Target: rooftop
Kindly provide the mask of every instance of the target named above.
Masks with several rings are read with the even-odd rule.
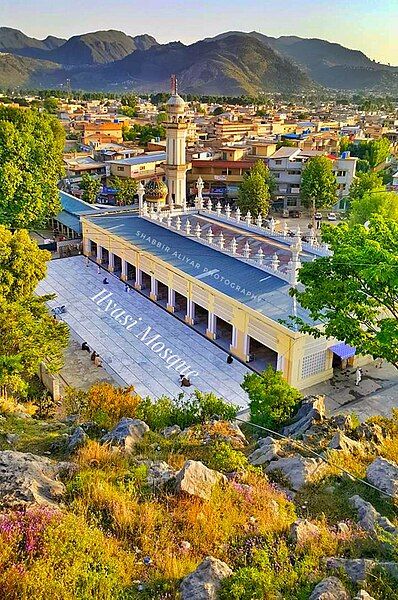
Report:
[[[128,165],[128,166],[144,164],[156,162],[161,162],[166,160],[166,152],[157,152],[159,153],[154,153],[142,155],[125,159],[113,161],[108,161],[112,164],[113,163],[119,165]]]
[[[116,215],[112,216],[103,215],[99,216],[90,215],[87,219],[96,225],[127,241],[144,251],[148,252],[190,276],[195,277],[207,285],[277,322],[281,319],[287,319],[293,312],[293,301],[289,294],[290,285],[285,281],[258,268],[182,235],[137,216]],[[308,315],[298,306],[297,311],[299,316],[308,321]]]

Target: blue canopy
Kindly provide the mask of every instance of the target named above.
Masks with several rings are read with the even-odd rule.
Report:
[[[337,355],[342,359],[347,359],[355,355],[356,351],[356,348],[349,345],[345,343],[339,343],[330,347],[329,350],[330,350]]]

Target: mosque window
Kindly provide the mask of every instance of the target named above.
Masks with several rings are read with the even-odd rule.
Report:
[[[326,351],[322,351],[311,355],[304,357],[302,363],[302,367],[301,378],[304,379],[311,376],[322,372],[325,370],[326,362]]]

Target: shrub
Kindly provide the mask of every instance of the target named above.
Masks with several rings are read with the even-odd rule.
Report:
[[[228,472],[243,471],[248,465],[247,457],[241,452],[233,449],[230,444],[226,442],[218,441],[212,445],[212,453],[209,460],[207,462],[207,466],[218,471]]]
[[[149,397],[142,400],[137,409],[136,416],[140,418],[146,422],[152,430],[160,430],[170,425],[177,424],[183,429],[192,425],[202,423],[214,416],[230,421],[236,418],[238,408],[236,406],[218,397],[212,393],[203,393],[196,389],[189,397],[182,393],[175,399],[171,399],[167,397],[163,396],[156,400],[153,400]]]
[[[69,389],[66,394],[65,405],[70,412],[77,413],[83,420],[91,420],[95,422],[100,426],[106,428],[111,428],[123,417],[135,417],[141,399],[134,391],[134,387],[120,388],[106,382],[101,382],[90,387],[88,391]]]
[[[281,427],[293,414],[295,409],[302,398],[300,392],[296,389],[288,384],[283,378],[282,372],[276,371],[269,365],[266,370],[261,374],[246,374],[241,387],[248,393],[251,422],[270,428]]]

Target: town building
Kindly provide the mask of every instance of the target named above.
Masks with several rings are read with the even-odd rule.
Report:
[[[313,157],[318,156],[325,155],[324,151],[310,150],[302,150],[298,148],[290,147],[282,147],[269,157],[268,162],[268,166],[276,181],[277,188],[276,193],[278,206],[283,209],[296,208],[300,208],[301,204],[300,195],[300,186],[302,173],[306,162]],[[331,155],[327,155],[329,159],[333,162],[333,168],[339,188],[338,193],[339,199],[336,208],[344,208],[344,198],[348,196],[350,186],[355,177],[357,158],[349,156],[349,152],[345,152],[339,157]]]
[[[127,178],[132,178],[144,182],[149,179],[155,177],[163,177],[164,173],[163,165],[166,159],[166,152],[153,152],[151,153],[143,154],[125,159],[111,160],[107,163],[110,168],[110,175],[114,177]]]

